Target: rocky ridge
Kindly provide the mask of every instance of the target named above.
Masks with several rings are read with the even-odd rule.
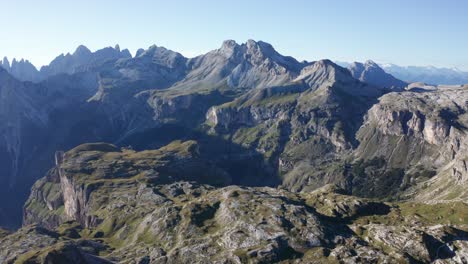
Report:
[[[357,79],[374,85],[386,88],[397,91],[401,91],[409,84],[396,78],[390,74],[386,73],[378,64],[369,60],[364,63],[355,62],[349,65],[348,68],[353,76]]]
[[[198,142],[204,159],[213,160],[215,164],[230,175],[233,184],[248,186],[281,186],[291,191],[311,191],[326,184],[336,184],[354,195],[392,200],[415,199],[430,203],[457,201],[464,198],[465,174],[462,142],[466,142],[466,102],[466,87],[451,87],[448,91],[439,86],[428,92],[424,89],[388,93],[388,88],[363,82],[353,77],[349,71],[327,60],[312,62],[300,62],[276,52],[272,46],[264,42],[251,40],[243,44],[227,41],[218,49],[192,59],[162,47],[153,46],[131,58],[118,48],[106,48],[103,57],[81,46],[70,58],[72,67],[56,66],[71,72],[52,76],[37,84],[19,82],[12,77],[5,78],[5,101],[10,96],[24,91],[27,104],[12,105],[11,101],[2,103],[6,119],[0,128],[6,131],[13,131],[6,144],[0,145],[1,163],[4,170],[1,179],[15,179],[12,185],[4,184],[0,187],[5,197],[2,201],[26,199],[28,187],[52,166],[54,152],[58,149],[70,149],[81,143],[101,141],[114,143],[120,147],[129,146],[138,150],[157,149],[174,140],[194,140]],[[33,117],[31,122],[42,124],[43,129],[26,129],[24,123],[16,124],[26,114]],[[10,219],[8,204],[0,204],[0,216]],[[431,195],[439,182],[448,183],[435,195]],[[392,128],[387,128],[385,123],[379,123],[380,115],[386,117]],[[455,156],[444,146],[446,141],[456,150]],[[417,130],[420,122],[435,128]],[[433,133],[438,140],[429,140],[423,133]],[[437,106],[438,115],[433,117],[432,109]],[[35,131],[34,137],[22,131]],[[19,164],[17,173],[13,174],[15,164]],[[436,167],[429,160],[437,161]],[[395,158],[408,156],[406,160]],[[371,76],[375,71],[366,72]]]
[[[0,66],[16,78],[23,81],[28,81],[37,82],[41,79],[40,72],[27,60],[22,59],[18,61],[19,60],[13,59],[11,63],[11,65],[7,57],[4,57],[2,61],[0,61]]]
[[[467,114],[468,106],[466,95],[467,89],[460,87],[441,87],[440,89],[418,92],[390,93],[380,98],[380,102],[372,107],[369,111],[365,122],[358,132],[357,137],[359,141],[364,142],[358,148],[355,155],[367,159],[378,157],[384,157],[390,166],[402,168],[410,168],[409,177],[402,184],[417,182],[422,170],[426,171],[431,179],[421,184],[426,191],[415,192],[421,201],[448,200],[466,200],[467,194],[464,187],[468,178],[468,171],[466,166],[468,150],[466,128],[468,124]]]
[[[467,260],[466,204],[438,205],[422,205],[414,203],[384,203],[350,196],[342,189],[329,185],[313,192],[293,193],[285,190],[263,187],[217,187],[201,184],[219,180],[222,170],[199,170],[205,177],[196,176],[197,172],[190,161],[197,156],[196,142],[175,142],[156,151],[137,152],[101,143],[80,146],[64,154],[58,153],[57,166],[33,188],[33,193],[25,207],[25,224],[37,222],[53,231],[34,226],[27,226],[12,234],[4,233],[0,238],[0,252],[9,252],[2,255],[7,263],[42,263],[66,259],[73,263],[175,263],[185,262],[206,263],[263,263],[267,262],[300,263],[342,263],[418,262],[461,263]],[[15,239],[31,243],[29,250],[10,241]],[[204,163],[197,159],[197,166]],[[201,182],[186,181],[194,179]]]
[[[24,81],[30,81],[36,83],[38,83],[51,77],[62,74],[71,74],[80,73],[88,71],[94,67],[101,66],[104,62],[132,57],[129,51],[125,49],[121,51],[119,45],[117,45],[113,48],[109,47],[92,52],[86,47],[81,45],[72,53],[62,54],[51,61],[49,65],[45,65],[38,70],[32,63],[27,60],[22,59],[20,60],[12,59],[11,65],[7,57],[0,61],[0,66],[9,72],[13,76],[19,80]]]

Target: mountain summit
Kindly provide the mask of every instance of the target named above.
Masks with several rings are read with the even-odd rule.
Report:
[[[353,76],[353,77],[362,81],[375,85],[393,90],[397,90],[400,91],[404,89],[408,84],[402,81],[397,79],[391,75],[387,73],[376,63],[370,60],[369,60],[364,63],[355,62],[349,65],[348,68]]]
[[[224,42],[220,48],[189,60],[188,63],[190,71],[186,77],[177,86],[192,87],[204,84],[215,85],[227,85],[231,87],[239,87],[250,88],[271,86],[284,84],[293,79],[298,75],[303,65],[293,58],[281,55],[269,44],[261,41],[257,42],[249,39],[246,43],[238,44],[233,40],[229,40]]]
[[[464,263],[468,246],[466,242],[468,183],[467,153],[468,149],[467,87],[409,85],[392,77],[373,62],[355,63],[347,69],[329,60],[302,62],[279,53],[268,43],[251,40],[240,44],[228,39],[219,48],[194,58],[187,58],[175,51],[154,45],[132,57],[118,46],[92,51],[80,45],[73,54],[63,54],[41,70],[43,80],[37,83],[20,81],[4,69],[0,69],[0,225],[15,228],[23,227],[13,232],[0,229],[0,262],[57,263],[296,263]],[[9,60],[1,63],[11,70]]]
[[[109,47],[92,52],[84,45],[79,45],[73,54],[68,53],[64,55],[62,54],[56,58],[48,65],[41,68],[40,72],[44,77],[56,75],[62,73],[72,74],[81,71],[85,71],[84,67],[89,67],[95,65],[101,64],[109,60],[115,60],[123,58],[131,58],[131,53],[127,50],[120,51],[120,47],[116,45],[116,48]]]
[[[40,80],[41,80],[41,78],[40,74],[33,64],[31,63],[27,60],[22,59],[18,61],[19,60],[13,59],[11,63],[11,65],[7,57],[4,57],[2,61],[0,61],[0,67],[4,68],[7,71],[12,75],[17,78],[24,81],[31,81],[36,82]]]

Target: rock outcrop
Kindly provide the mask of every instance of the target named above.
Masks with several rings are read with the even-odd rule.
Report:
[[[19,60],[13,59],[11,63],[11,65],[7,57],[4,57],[3,61],[0,61],[0,66],[8,72],[13,76],[19,80],[24,81],[39,82],[42,78],[40,72],[36,69],[34,65],[27,60],[22,59],[18,61]]]
[[[349,71],[327,60],[312,62],[298,62],[293,58],[279,54],[271,45],[260,41],[250,40],[242,44],[226,40],[218,50],[190,59],[166,48],[155,46],[142,50],[133,58],[119,47],[109,48],[94,52],[81,45],[74,54],[63,55],[47,68],[50,76],[38,83],[20,82],[6,73],[0,84],[4,97],[0,98],[0,130],[5,139],[0,141],[0,183],[0,193],[6,198],[0,200],[0,219],[14,219],[6,213],[13,210],[7,202],[12,196],[22,204],[31,185],[53,165],[53,155],[57,149],[69,149],[86,142],[110,142],[120,147],[129,145],[137,149],[156,149],[174,140],[197,140],[208,154],[204,158],[213,160],[234,176],[233,183],[251,186],[282,186],[292,191],[306,190],[310,191],[329,183],[334,183],[360,196],[390,199],[404,199],[417,196],[418,189],[414,189],[414,195],[410,195],[414,187],[440,177],[431,177],[444,171],[456,180],[459,189],[465,181],[464,170],[466,161],[458,154],[455,160],[446,155],[449,151],[444,148],[444,155],[433,154],[446,138],[438,136],[445,125],[436,119],[427,123],[422,133],[410,133],[404,137],[413,150],[404,161],[398,161],[399,155],[393,155],[390,164],[383,159],[391,156],[392,151],[406,153],[399,149],[406,145],[390,139],[395,135],[385,136],[386,142],[377,141],[381,136],[372,137],[373,126],[360,127],[371,118],[374,107],[380,96],[390,91],[387,86],[372,85],[354,78]],[[397,109],[399,100],[414,93],[421,93],[417,105],[428,106],[415,115],[411,122],[422,123],[416,117],[430,113],[430,107],[438,104],[431,96],[426,100],[423,96],[428,89],[410,86],[411,93],[396,92],[395,107],[390,100],[385,111],[396,112],[394,123],[413,110]],[[464,140],[464,121],[457,121],[461,126],[450,136],[450,140]],[[466,89],[462,87],[447,87],[459,90],[458,98],[466,98]],[[460,193],[447,185],[442,189],[447,193]],[[457,153],[464,153],[455,142],[451,142]],[[365,149],[382,144],[386,146],[380,150]],[[437,169],[429,166],[428,159],[434,159]],[[386,122],[379,125],[386,133],[394,127],[385,128]],[[442,94],[447,93],[444,87],[433,87]],[[427,149],[429,158],[419,163]],[[367,74],[380,73],[373,70],[370,64]],[[20,218],[18,206],[12,206],[17,209],[15,215]],[[458,100],[461,109],[467,108]],[[380,120],[379,113],[372,118]]]
[[[225,85],[234,88],[252,88],[274,86],[281,85],[289,82],[297,76],[304,65],[293,58],[281,55],[269,44],[261,41],[257,42],[253,40],[249,40],[243,44],[238,44],[232,40],[228,40],[223,43],[221,48],[191,59],[187,63],[190,71],[184,79],[174,86],[184,88],[196,88],[204,85],[213,87]]]
[[[466,164],[468,149],[468,136],[465,129],[468,125],[467,112],[468,108],[465,88],[457,87],[453,88],[444,88],[422,92],[408,92],[388,94],[380,98],[380,102],[372,107],[369,111],[364,124],[356,136],[361,143],[354,155],[366,159],[378,157],[383,157],[386,161],[387,166],[412,170],[414,175],[408,181],[418,181],[417,176],[422,170],[434,172],[429,181],[422,184],[426,190],[417,194],[423,200],[429,201],[449,199],[467,199],[465,188],[468,175]]]
[[[467,148],[467,86],[432,86],[419,83],[406,86],[371,63],[356,65],[351,72],[328,60],[301,62],[278,53],[267,43],[250,40],[243,44],[225,40],[221,48],[191,59],[171,50],[155,46],[139,51],[134,58],[117,46],[93,52],[81,45],[74,54],[62,55],[42,71],[45,79],[37,83],[22,82],[0,67],[0,226],[19,227],[20,205],[35,181],[23,210],[23,227],[16,231],[0,230],[0,263],[399,263],[466,263],[468,259]],[[2,67],[11,68],[10,62],[3,60]]]
[[[255,149],[276,165],[279,172],[282,176],[283,186],[293,190],[300,190],[306,188],[314,189],[328,183],[338,183],[346,187],[346,179],[337,172],[320,166],[325,164],[329,165],[341,159],[352,151],[357,142],[354,137],[362,121],[364,115],[371,106],[384,92],[383,88],[367,85],[354,79],[347,70],[327,60],[315,62],[304,68],[298,76],[288,85],[254,90],[238,98],[232,102],[211,108],[207,113],[207,124],[212,127],[211,133],[231,136],[233,141],[246,147]]]
[[[46,83],[36,84],[29,82],[20,82],[4,70],[0,70],[0,118],[1,122],[0,129],[1,133],[0,140],[0,176],[2,201],[11,201],[0,205],[1,210],[8,211],[8,216],[0,221],[5,225],[10,226],[19,224],[18,214],[21,212],[17,206],[24,202],[25,198],[29,192],[29,186],[39,177],[38,172],[45,172],[53,163],[53,154],[57,147],[62,148],[69,144],[76,145],[70,141],[82,140],[86,137],[93,138],[84,130],[90,114],[82,115],[77,113],[87,98],[91,95],[93,76],[85,74],[71,77],[51,78]],[[72,124],[76,124],[82,120],[82,129],[78,136]],[[100,127],[93,124],[94,131],[98,131]],[[62,141],[63,136],[67,138],[67,142]]]
[[[96,241],[92,241],[84,240],[76,241],[71,237],[61,236],[61,234],[46,229],[37,225],[33,225],[21,229],[12,234],[0,238],[0,262],[5,264],[22,263],[65,263],[78,264],[82,263],[109,264],[113,262],[98,257],[99,252],[104,250],[107,247]]]
[[[265,187],[220,186],[216,188],[201,182],[219,181],[223,171],[200,167],[200,161],[193,163],[197,150],[193,142],[175,142],[159,150],[138,152],[126,149],[120,149],[108,144],[86,144],[64,154],[63,161],[56,166],[60,183],[48,176],[43,181],[60,187],[52,191],[63,197],[63,207],[49,208],[50,200],[41,200],[43,196],[32,195],[25,208],[25,224],[33,223],[40,217],[45,220],[51,215],[61,215],[61,220],[57,222],[42,221],[53,231],[28,226],[12,234],[7,233],[0,236],[0,252],[7,252],[4,258],[35,259],[50,252],[62,256],[82,256],[84,263],[94,263],[87,260],[99,255],[94,261],[161,263],[222,263],[307,262],[427,262],[432,261],[462,263],[466,260],[466,209],[466,204],[450,205],[387,204],[347,195],[345,191],[333,186],[327,186],[313,192],[293,193],[285,190]],[[12,240],[33,245],[27,248],[18,247]],[[31,228],[41,234],[30,232]]]
[[[13,76],[19,80],[24,81],[29,81],[37,83],[45,80],[50,77],[61,74],[71,74],[90,71],[95,68],[100,66],[106,62],[126,58],[130,58],[132,57],[130,53],[127,49],[121,51],[118,45],[115,48],[109,47],[93,52],[90,51],[87,47],[80,45],[73,54],[68,53],[65,55],[63,54],[54,59],[49,65],[43,66],[39,71],[30,61],[22,59],[20,60],[12,59],[11,65],[7,57],[0,61],[0,66],[9,72]]]
[[[355,62],[349,65],[348,68],[353,76],[355,78],[367,83],[389,89],[393,91],[401,91],[409,84],[396,78],[390,74],[385,72],[378,64],[369,60],[364,63]]]
[[[87,71],[91,68],[102,64],[110,60],[116,60],[124,58],[131,58],[130,52],[126,49],[121,51],[118,45],[114,48],[110,47],[91,52],[86,46],[80,45],[73,54],[68,53],[66,54],[62,54],[53,60],[49,65],[43,66],[40,70],[43,79],[52,76],[65,73],[70,74]]]

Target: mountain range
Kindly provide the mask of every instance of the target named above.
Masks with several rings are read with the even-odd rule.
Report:
[[[119,46],[117,44],[114,48],[110,47],[105,48],[92,52],[87,47],[80,45],[73,54],[68,53],[66,54],[62,54],[57,57],[48,65],[44,66],[39,70],[27,60],[22,59],[18,61],[14,58],[11,64],[6,56],[1,62],[0,60],[0,66],[2,67],[13,76],[19,80],[23,81],[40,82],[52,76],[65,73],[70,74],[81,71],[85,71],[84,67],[92,67],[93,65],[100,64],[105,61],[110,59],[129,58],[133,57],[127,49],[121,51]]]
[[[457,85],[464,84],[468,83],[468,72],[455,68],[443,68],[431,66],[399,66],[394,64],[386,63],[380,63],[379,66],[381,68],[386,72],[403,81],[410,83],[416,82],[420,82],[429,84],[434,85]],[[348,67],[353,63],[345,62],[335,62],[344,67]]]
[[[53,75],[64,73],[72,74],[76,71],[80,71],[80,67],[99,63],[107,59],[131,58],[132,56],[127,48],[121,51],[118,44],[114,48],[109,47],[92,52],[86,47],[82,45],[77,48],[73,54],[62,54],[56,58],[48,65],[41,67],[39,71],[34,65],[27,60],[22,59],[18,61],[15,59],[10,63],[7,57],[0,61],[0,67],[2,67],[19,80],[26,81],[39,82]],[[407,83],[420,82],[435,85],[458,85],[468,83],[468,72],[455,68],[440,68],[432,66],[401,66],[389,63],[381,63],[377,65],[387,73]],[[344,67],[358,69],[360,64],[364,65],[376,62],[370,61],[363,63],[356,62],[350,63],[348,62],[336,61],[337,64]],[[142,54],[146,50],[138,49],[135,58]]]
[[[10,63],[4,59],[0,73],[0,225],[11,230],[0,229],[0,263],[7,263],[395,263],[465,263],[468,259],[468,166],[468,85],[432,85],[399,80],[372,61],[351,64],[344,68],[329,60],[302,62],[279,53],[267,42],[250,40],[240,44],[228,39],[217,49],[193,58],[187,58],[177,52],[156,45],[138,51],[135,56],[117,46],[92,52],[82,45],[72,54],[61,55],[39,71],[13,71],[13,68],[32,69],[27,61]]]

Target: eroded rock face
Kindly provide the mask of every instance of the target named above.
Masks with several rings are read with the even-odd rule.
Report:
[[[130,150],[121,150],[110,144],[98,143],[82,145],[64,154],[58,153],[58,162],[55,169],[47,175],[47,190],[40,180],[33,189],[31,198],[26,205],[25,216],[24,223],[34,223],[36,219],[51,217],[55,215],[55,210],[63,210],[60,221],[74,220],[87,227],[95,224],[97,220],[89,213],[91,196],[96,195],[95,190],[103,184],[110,189],[113,183],[132,178],[136,179],[153,180],[163,182],[186,179],[187,180],[198,180],[203,183],[209,183],[216,186],[228,184],[231,180],[226,172],[212,164],[198,157],[197,145],[194,141],[182,142],[177,141],[161,149],[143,152],[137,152]],[[99,165],[94,162],[100,160]],[[57,192],[61,199],[56,196]],[[41,206],[36,205],[41,202]]]
[[[223,177],[224,173],[218,169],[208,167],[197,159],[197,150],[195,142],[175,142],[158,150],[138,152],[118,148],[108,144],[87,144],[65,153],[57,167],[60,173],[53,170],[34,187],[42,190],[34,190],[25,208],[25,224],[32,224],[38,219],[42,219],[41,225],[56,230],[53,237],[43,244],[36,243],[35,250],[49,253],[52,247],[57,254],[70,251],[88,256],[86,261],[97,254],[106,260],[121,263],[131,263],[136,260],[142,263],[258,263],[288,261],[317,262],[371,262],[450,261],[463,264],[466,249],[463,241],[466,237],[466,204],[450,205],[386,204],[368,199],[360,199],[346,194],[345,190],[329,185],[313,192],[294,193],[280,189],[265,187],[245,187],[237,186],[215,187],[198,183],[215,182]],[[0,236],[0,251],[11,237],[24,231],[11,234],[7,233]],[[17,240],[36,241],[31,237],[18,237]],[[51,204],[60,202],[52,192],[62,197],[62,204]],[[30,256],[26,249],[18,253]],[[65,241],[65,247],[58,241]]]
[[[297,76],[304,64],[300,63],[293,58],[281,55],[269,44],[261,41],[250,40],[243,44],[237,44],[234,40],[229,40],[224,42],[221,48],[189,60],[188,65],[191,70],[184,79],[175,85],[175,87],[194,88],[203,85],[209,85],[213,86],[226,84],[231,87],[250,88],[257,88],[275,86],[285,84],[291,81]]]
[[[447,158],[448,149],[439,154],[438,148],[448,136],[452,154],[465,152],[455,140],[464,138],[453,127],[457,127],[439,119],[424,118],[431,109],[416,111],[397,108],[389,102],[382,111],[385,117],[380,120],[378,112],[374,118],[380,122],[379,128],[387,134],[374,133],[371,126],[365,126],[358,138],[356,133],[363,123],[367,111],[387,89],[366,84],[353,77],[348,70],[326,60],[310,63],[297,61],[293,58],[281,55],[270,44],[251,40],[243,44],[227,41],[218,49],[192,59],[162,47],[152,46],[146,50],[139,50],[134,59],[118,47],[104,49],[94,53],[82,46],[73,54],[61,56],[47,69],[70,73],[52,76],[38,84],[22,83],[3,73],[0,82],[2,96],[0,111],[2,138],[0,138],[1,186],[0,212],[11,210],[9,202],[1,203],[12,197],[19,201],[25,199],[30,185],[52,165],[53,153],[59,149],[69,149],[86,142],[104,141],[123,146],[130,145],[136,149],[157,148],[177,139],[186,140],[193,139],[208,145],[224,145],[206,158],[223,164],[223,169],[238,172],[233,182],[237,184],[272,186],[281,184],[290,190],[312,190],[329,183],[335,183],[362,196],[368,196],[397,199],[400,191],[421,183],[436,171],[453,176],[458,183],[466,182],[466,163],[464,157],[453,159]],[[37,196],[49,201],[49,207],[55,208],[56,200],[45,198],[48,191],[36,191]],[[376,162],[380,167],[365,162],[391,157],[391,164]],[[446,183],[441,190],[446,199],[450,199],[449,187]],[[419,105],[438,105],[430,97]],[[404,141],[394,140],[398,133],[408,134]],[[10,215],[0,214],[0,222],[10,220]],[[377,71],[368,71],[366,75],[373,75]],[[395,153],[410,153],[407,157]],[[413,93],[400,93],[404,97]],[[15,216],[21,215],[18,208]]]
[[[73,220],[90,229],[95,229],[107,236],[113,236],[124,243],[120,249],[114,252],[113,256],[121,260],[147,257],[151,262],[158,261],[173,263],[181,262],[227,261],[239,262],[244,258],[252,258],[258,261],[276,261],[300,256],[302,251],[308,248],[323,246],[328,243],[328,230],[324,229],[318,216],[314,211],[301,204],[296,196],[284,193],[277,197],[278,191],[270,188],[252,188],[230,187],[218,189],[208,186],[185,182],[169,183],[177,180],[180,173],[187,179],[191,173],[198,174],[187,158],[190,153],[190,146],[179,148],[168,146],[158,152],[135,153],[126,151],[120,152],[103,150],[113,147],[107,145],[94,144],[80,147],[65,154],[63,162],[58,165],[61,189],[57,191],[63,196],[62,223],[67,220]],[[35,214],[52,215],[56,213],[54,209],[47,206],[48,201],[37,200],[35,195],[28,204],[42,204],[26,208],[25,222],[33,222],[31,217]],[[218,178],[223,177],[222,172],[210,171],[204,168],[204,175]],[[138,157],[124,159],[112,157],[116,155],[137,155]],[[149,242],[151,247],[140,247]],[[203,181],[202,176],[192,178]],[[143,156],[152,163],[144,162]]]
[[[51,231],[35,225],[32,225],[21,229],[12,234],[0,238],[0,262],[5,264],[22,263],[39,263],[43,264],[50,263],[73,263],[71,264],[88,263],[105,264],[112,262],[96,256],[106,247],[98,242],[84,240],[76,241],[70,238],[62,237],[59,233]]]
[[[207,124],[211,126],[212,133],[231,137],[234,142],[250,148],[254,148],[275,164],[279,172],[283,177],[283,185],[292,190],[313,189],[332,182],[346,185],[343,173],[326,169],[324,167],[338,161],[350,153],[357,144],[354,135],[361,123],[364,114],[383,92],[382,88],[366,85],[353,78],[347,70],[338,66],[327,60],[312,63],[302,70],[300,75],[289,85],[254,90],[229,103],[209,109],[206,116]]]
[[[30,198],[25,205],[26,208],[36,208],[39,210],[23,210],[23,225],[38,224],[47,228],[52,229],[65,221],[66,215],[63,214],[64,210],[64,195],[62,194],[61,183],[57,167],[49,171],[44,178],[42,178],[34,184],[31,191]],[[55,213],[47,213],[49,212],[57,212]]]
[[[97,65],[105,63],[106,61],[127,58],[131,58],[130,52],[126,49],[121,51],[119,46],[105,48],[92,52],[87,47],[80,45],[73,54],[68,53],[66,54],[62,54],[54,59],[49,65],[44,66],[40,69],[41,79],[45,79],[48,77],[64,73],[69,74],[86,71],[90,68]]]
[[[355,78],[368,83],[395,91],[402,91],[408,84],[396,78],[390,74],[386,73],[378,64],[374,62],[369,60],[364,63],[355,62],[349,65],[348,68],[353,76]]]
[[[8,72],[13,76],[19,80],[24,81],[29,81],[36,82],[41,81],[42,77],[40,73],[35,67],[32,63],[27,60],[22,59],[20,60],[13,59],[11,65],[7,57],[4,57],[3,61],[0,61],[0,66]]]
[[[438,88],[429,90],[385,94],[373,107],[365,105],[379,96],[379,90],[361,86],[348,78],[346,73],[325,60],[306,67],[298,78],[306,83],[257,90],[226,104],[209,109],[206,118],[212,133],[228,135],[237,143],[255,149],[277,164],[284,186],[292,190],[311,190],[329,183],[336,183],[360,196],[393,199],[405,199],[417,197],[420,201],[432,202],[452,200],[463,200],[466,196],[466,182],[467,146],[466,89],[460,86]],[[360,100],[364,101],[360,104],[348,104]]]
[[[466,114],[468,107],[466,100],[466,89],[454,87],[419,93],[415,92],[391,93],[380,98],[380,102],[370,109],[365,122],[357,134],[358,139],[361,143],[355,154],[361,158],[384,157],[391,166],[410,169],[418,166],[430,170],[436,170],[438,174],[428,183],[434,187],[438,185],[439,190],[435,192],[431,191],[433,199],[444,199],[448,196],[461,198],[466,197],[465,191],[460,192],[454,188],[451,195],[442,182],[447,181],[460,186],[464,186],[468,173],[465,167],[468,150],[466,128],[468,124]]]

